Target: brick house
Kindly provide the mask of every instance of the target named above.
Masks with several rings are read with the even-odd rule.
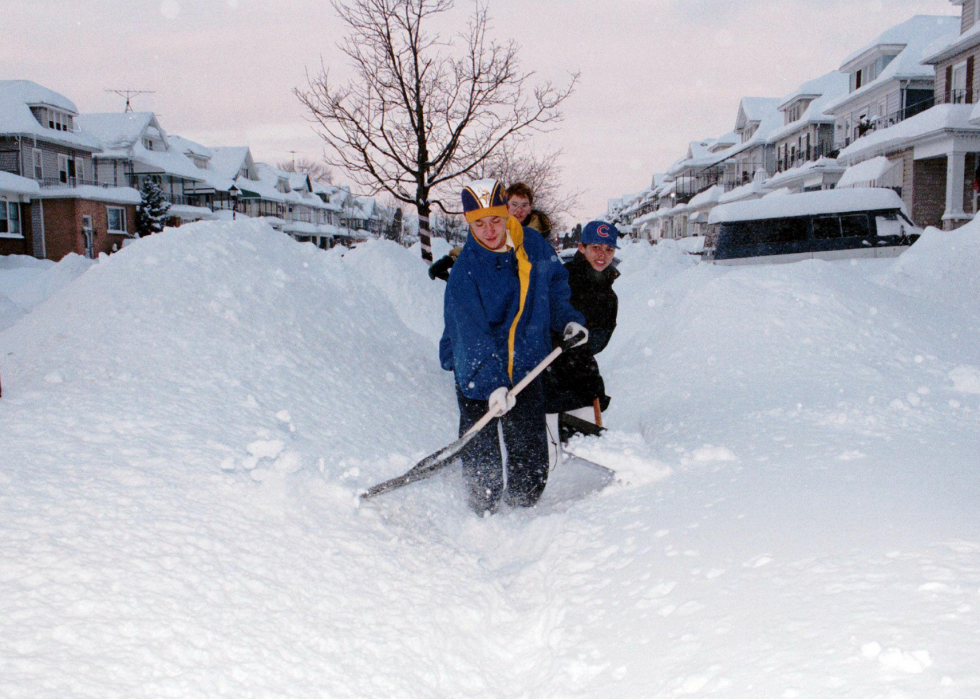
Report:
[[[71,252],[92,257],[118,249],[133,234],[138,193],[130,188],[98,188],[93,155],[101,150],[100,144],[78,130],[78,111],[74,104],[62,95],[31,81],[0,81],[0,171],[37,184],[37,191],[18,193],[19,239],[11,232],[10,197],[6,196],[7,232],[0,252],[17,249],[18,253],[56,260]]]

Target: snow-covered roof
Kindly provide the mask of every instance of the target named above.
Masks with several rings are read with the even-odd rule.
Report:
[[[32,106],[54,107],[76,117],[77,109],[73,103],[62,95],[29,80],[0,80],[0,135],[27,135],[48,141],[90,151],[99,150],[99,144],[92,138],[76,131],[60,131],[41,124],[30,110]]]
[[[778,109],[781,101],[777,98],[753,97],[743,97],[740,102],[740,118],[744,118],[745,122],[760,122],[770,114],[773,109]]]
[[[976,22],[971,28],[943,47],[927,55],[921,63],[933,65],[946,60],[975,47],[980,44],[980,22]]]
[[[45,199],[83,199],[110,203],[139,205],[142,200],[140,192],[132,187],[103,187],[91,185],[84,185],[73,187],[58,187],[46,188],[41,191],[41,197]]]
[[[308,235],[315,235],[319,234],[318,227],[312,223],[299,221],[288,221],[283,226],[282,231],[289,233],[298,233]]]
[[[901,165],[901,161],[892,161],[883,156],[878,156],[853,165],[846,170],[837,184],[838,189],[866,186],[874,186],[876,181],[878,180],[892,169]]]
[[[249,148],[245,146],[235,146],[233,147],[214,147],[210,148],[212,156],[209,165],[209,169],[222,178],[233,180],[237,177],[243,167],[254,164]]]
[[[856,189],[830,190],[773,196],[760,199],[726,204],[719,206],[712,210],[709,222],[713,224],[736,221],[744,221],[869,210],[905,209],[902,200],[893,190],[880,188],[854,188]]]
[[[885,31],[872,42],[848,56],[841,65],[840,72],[849,73],[860,69],[864,60],[870,60],[880,51],[888,51],[890,56],[897,52],[895,57],[874,80],[825,106],[827,111],[835,111],[891,80],[928,79],[934,78],[934,67],[922,62],[938,49],[948,45],[958,37],[961,26],[961,18],[949,16],[918,15]]]
[[[168,135],[167,140],[172,147],[187,155],[192,155],[200,158],[209,160],[213,157],[213,153],[212,149],[186,138],[173,135]]]
[[[40,191],[40,186],[35,180],[27,178],[11,173],[0,171],[0,193],[8,193],[29,196],[39,195]]]
[[[235,184],[241,192],[242,198],[258,198],[281,203],[286,203],[286,196],[272,185],[265,181],[261,180],[252,180],[240,177],[235,180]]]
[[[113,157],[126,157],[129,150],[143,135],[149,126],[157,123],[153,112],[116,113],[94,113],[80,114],[76,119],[81,132],[90,136],[102,146],[104,156]]]
[[[980,128],[970,123],[973,105],[959,104],[941,104],[885,129],[877,130],[858,139],[841,151],[838,157],[840,161],[847,165],[902,147],[907,147],[914,141],[935,133],[950,130],[978,133]]]
[[[834,117],[826,111],[827,106],[847,93],[849,89],[849,77],[845,74],[838,71],[832,71],[820,77],[802,84],[797,90],[783,98],[780,109],[784,111],[796,101],[802,98],[808,98],[813,100],[798,119],[772,131],[769,135],[769,141],[773,143],[794,133],[801,128],[811,124],[824,123],[833,123]]]
[[[719,204],[725,204],[748,199],[758,198],[768,191],[764,177],[756,177],[750,182],[739,186],[723,194],[719,199]]]
[[[155,171],[192,180],[204,180],[201,171],[179,148],[172,145],[152,112],[132,113],[99,113],[81,114],[77,118],[81,131],[101,144],[103,150],[94,157],[100,159],[124,159],[139,163]],[[144,136],[160,139],[165,149],[150,150],[143,145]]]
[[[699,193],[688,202],[688,206],[692,209],[706,208],[715,205],[719,202],[720,198],[725,192],[724,186],[719,185],[715,185]]]
[[[818,173],[834,174],[843,173],[846,168],[833,158],[822,157],[815,161],[810,161],[776,174],[766,180],[766,186],[771,188],[780,186],[786,183],[798,180],[804,177]]]
[[[186,221],[193,220],[198,220],[211,217],[212,211],[210,208],[187,205],[173,204],[167,209],[167,215],[181,218]]]

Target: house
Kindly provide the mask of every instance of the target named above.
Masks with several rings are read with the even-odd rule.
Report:
[[[118,249],[134,234],[136,207],[140,200],[139,193],[130,187],[98,187],[94,155],[102,151],[100,142],[78,129],[78,108],[63,95],[28,80],[0,80],[0,172],[5,172],[2,194],[6,216],[6,230],[0,252],[32,255],[39,258],[59,260],[70,252],[92,257]],[[11,217],[11,204],[16,197],[16,220]]]
[[[844,181],[893,187],[901,195],[914,222],[919,225],[953,229],[972,219],[978,207],[973,187],[980,162],[980,126],[972,121],[975,76],[973,69],[977,47],[975,2],[953,1],[961,7],[962,18],[944,18],[943,26],[954,26],[952,35],[916,54],[921,67],[934,73],[933,90],[928,100],[929,108],[891,123],[885,128],[874,129],[853,141],[840,152],[839,160],[849,167]],[[899,61],[899,56],[888,67]]]
[[[159,185],[165,199],[172,205],[182,206],[190,203],[184,191],[193,191],[196,183],[200,181],[199,169],[181,149],[171,144],[167,135],[152,112],[131,112],[127,113],[89,113],[80,115],[77,120],[82,132],[100,144],[101,150],[94,155],[97,182],[103,186],[132,187],[138,189],[146,182],[153,182]]]
[[[826,106],[849,92],[849,77],[838,71],[832,71],[818,78],[805,82],[795,91],[784,97],[778,108],[783,118],[783,126],[770,133],[769,139],[775,150],[775,173],[772,178],[772,189],[786,187],[800,192],[832,188],[845,170],[836,161],[836,151],[834,141],[834,116],[826,111]]]
[[[849,92],[827,105],[826,110],[834,116],[834,142],[836,150],[841,150],[868,133],[893,126],[934,106],[935,70],[923,60],[938,46],[948,45],[959,33],[961,22],[956,17],[919,15],[885,31],[873,41],[848,56],[838,70],[849,77]]]
[[[32,229],[29,223],[31,216],[31,202],[40,196],[40,185],[34,180],[8,172],[0,171],[0,255],[16,254],[23,255],[33,255]]]

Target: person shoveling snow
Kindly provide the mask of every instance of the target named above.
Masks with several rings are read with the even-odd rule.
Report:
[[[445,330],[439,347],[442,367],[454,373],[462,436],[491,408],[503,416],[481,432],[460,453],[471,506],[478,513],[494,513],[502,497],[510,506],[533,506],[542,494],[548,478],[548,449],[542,381],[535,380],[515,398],[510,389],[551,353],[551,331],[562,333],[566,338],[582,333],[580,344],[588,339],[584,318],[571,304],[566,271],[543,236],[509,216],[502,186],[495,180],[481,180],[464,187],[460,197],[471,232],[447,285],[444,303]],[[498,421],[507,455],[505,472],[498,434]]]

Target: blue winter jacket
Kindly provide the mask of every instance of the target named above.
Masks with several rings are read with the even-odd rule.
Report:
[[[443,369],[452,370],[463,395],[471,399],[486,400],[495,388],[515,385],[552,351],[551,331],[561,332],[570,321],[584,324],[584,317],[571,306],[567,272],[549,243],[535,230],[523,227],[511,216],[507,221],[508,231],[515,248],[506,252],[493,252],[481,245],[471,233],[452,270],[445,293],[444,304],[445,329],[440,345],[440,358]],[[522,307],[520,271],[523,267],[526,286]]]

